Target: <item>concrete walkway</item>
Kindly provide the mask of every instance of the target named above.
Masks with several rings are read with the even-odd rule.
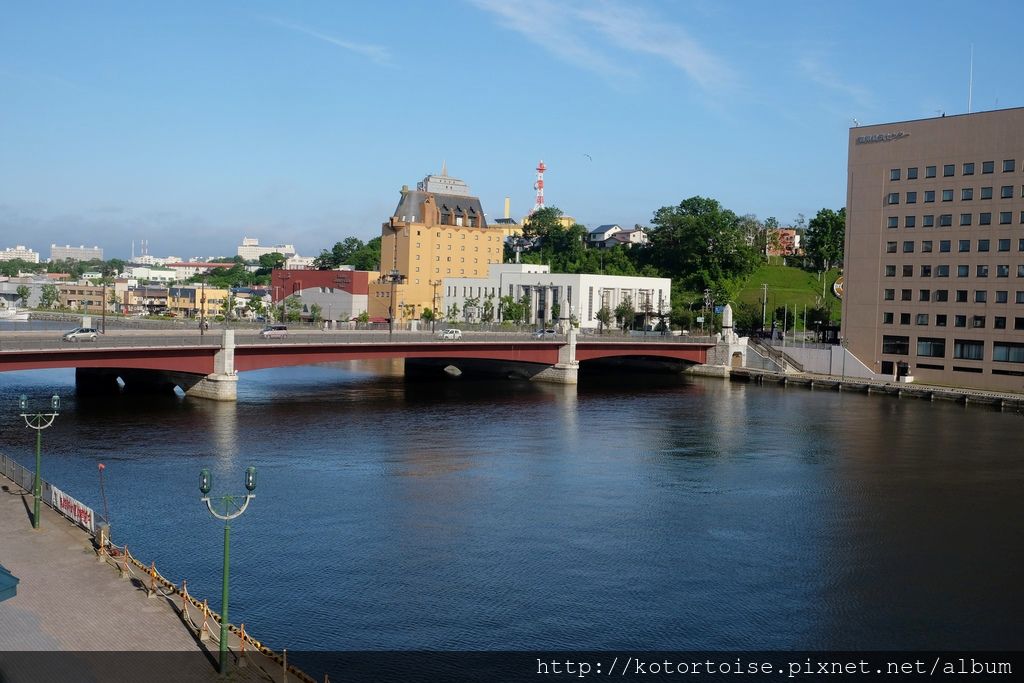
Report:
[[[170,602],[161,597],[150,598],[136,582],[123,580],[110,565],[98,561],[89,535],[44,505],[39,531],[31,527],[32,498],[0,474],[0,561],[20,580],[15,597],[0,603],[0,680],[6,682],[52,680],[122,680],[115,672],[128,674],[123,680],[157,680],[162,672],[176,680],[224,680],[216,673],[216,644],[211,654],[194,637]],[[236,668],[228,680],[273,680],[259,667]]]

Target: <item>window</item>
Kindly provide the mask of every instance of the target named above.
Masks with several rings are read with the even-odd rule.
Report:
[[[1024,344],[1011,342],[995,342],[993,345],[993,360],[1003,362],[1024,363]]]
[[[1000,195],[1001,198],[1013,198],[1013,186],[1008,185],[1006,186],[1001,186]]]
[[[990,174],[994,172],[994,161],[983,161],[982,172],[984,174]]]
[[[935,221],[934,215],[923,215],[923,227],[929,228],[934,227]]]
[[[954,326],[962,328],[966,327],[966,315],[954,315]]]
[[[934,300],[937,302],[948,302],[948,290],[935,290],[934,295]]]
[[[1006,238],[1002,238],[998,240],[997,245],[998,251],[1003,252],[1008,252],[1010,249],[1010,239]]]
[[[932,265],[920,265],[920,277],[931,277],[932,271]]]
[[[882,319],[883,324],[893,324],[893,312],[883,312],[883,321]]]
[[[909,325],[911,316],[910,313],[900,313],[900,325]]]
[[[969,277],[969,266],[965,264],[961,264],[957,266],[957,277]]]
[[[1015,303],[1020,304],[1024,304],[1024,291],[1015,291]]]
[[[1014,330],[1024,330],[1024,317],[1014,317]]]
[[[909,216],[905,216],[905,222],[904,224],[906,228],[916,228],[916,216],[912,215],[907,215]]]
[[[935,190],[926,190],[924,193],[924,203],[931,203],[935,202]]]
[[[1002,168],[1003,172],[1013,172],[1015,169],[1015,159],[1010,159],[1008,160],[1004,160]]]
[[[925,357],[943,358],[945,354],[945,338],[933,338],[919,337],[917,344],[917,355]]]
[[[1024,264],[1022,264],[1017,266],[1017,277],[1024,277]]]
[[[1012,219],[1012,212],[1008,211],[1004,211],[999,213],[999,223],[1002,225],[1010,224]]]
[[[907,180],[914,180],[918,178],[918,167],[909,167],[907,170]]]
[[[961,253],[970,252],[970,239],[962,239],[958,241],[958,251]]]
[[[949,277],[949,264],[941,264],[936,266],[936,276],[941,278],[942,277]]]
[[[953,176],[955,172],[955,164],[945,164],[943,167],[943,176],[948,177]]]
[[[1002,278],[1009,277],[1009,265],[1005,264],[1000,264],[996,266],[997,270],[997,277]]]
[[[972,328],[979,329],[985,328],[985,316],[981,315],[973,315],[972,318]]]
[[[953,201],[953,189],[943,189],[942,192],[942,202]]]
[[[930,240],[922,241],[922,253],[931,253],[933,249],[933,242]]]
[[[965,162],[962,166],[962,175],[974,175],[975,169],[975,164],[972,162]]]
[[[980,198],[983,200],[992,199],[993,193],[993,187],[981,187],[980,190]]]
[[[895,168],[890,170],[890,181],[900,181],[901,169]]]
[[[1003,316],[994,316],[994,322],[993,327],[996,329],[1006,329],[1006,318]]]
[[[894,292],[895,294],[895,289],[885,289],[883,298],[887,301],[892,301],[895,297]]]
[[[913,277],[913,266],[908,264],[902,266],[902,277]]]
[[[930,290],[926,289],[920,289],[919,292],[919,302],[926,302],[930,301]]]
[[[978,239],[978,252],[988,252],[990,249],[990,239]]]
[[[915,244],[913,240],[908,240],[903,242],[902,249],[903,253],[914,253],[915,249]]]
[[[882,353],[890,354],[909,355],[909,336],[883,335]]]
[[[913,204],[917,203],[917,191],[911,192],[906,192],[906,204]]]
[[[939,216],[939,223],[940,227],[950,227],[952,224],[952,214],[944,214]]]
[[[885,277],[895,277],[896,271],[896,266],[891,264],[885,265]]]
[[[939,327],[943,327],[947,326],[947,314],[936,314],[935,325]]]
[[[997,290],[995,293],[995,303],[1008,303],[1008,292],[1005,290]]]
[[[991,225],[991,212],[984,212],[979,214],[979,225]]]
[[[976,290],[975,293],[975,300],[974,298],[975,303],[987,303],[987,290]]]
[[[933,165],[931,166],[926,166],[926,178],[936,178],[936,171],[937,167]]]
[[[899,195],[898,191],[893,193],[889,193],[887,199],[887,203],[890,205],[894,205],[899,204]]]
[[[961,200],[968,201],[973,199],[973,188],[962,188],[961,193]]]
[[[967,290],[956,290],[955,295],[955,301],[959,303],[966,303],[968,294]]]
[[[972,213],[961,213],[960,216],[960,226],[970,226],[972,223]]]
[[[1020,252],[1024,252],[1024,238],[1019,238],[1018,241],[1018,251]]]
[[[915,317],[915,325],[929,325],[928,321],[929,315],[925,313],[918,313]]]
[[[897,253],[897,243],[894,241],[888,241],[886,244],[886,253]]]
[[[893,229],[898,227],[898,217],[894,216],[887,217],[887,228]]]
[[[901,289],[901,301],[912,301],[912,290],[908,289]]]

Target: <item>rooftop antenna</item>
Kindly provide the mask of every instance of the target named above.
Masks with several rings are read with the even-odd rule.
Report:
[[[854,127],[859,127],[859,122],[856,118],[852,118],[852,121],[854,125]]]
[[[970,61],[969,90],[968,113],[971,113],[972,109],[973,83],[973,43],[971,43],[970,48]]]

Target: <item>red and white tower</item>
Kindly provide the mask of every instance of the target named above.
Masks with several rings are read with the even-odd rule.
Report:
[[[536,191],[536,198],[533,210],[534,211],[544,208],[544,172],[546,171],[546,167],[543,161],[541,160],[536,168],[537,175],[537,179],[534,184],[534,188]]]

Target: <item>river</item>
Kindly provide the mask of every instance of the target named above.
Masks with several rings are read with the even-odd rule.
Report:
[[[199,499],[199,470],[212,471],[214,493],[244,493],[243,471],[250,464],[258,469],[257,497],[232,527],[232,619],[274,648],[294,650],[639,649],[1021,649],[1024,600],[1019,581],[1024,552],[1020,496],[1024,479],[1020,415],[945,403],[658,376],[583,378],[577,387],[510,382],[405,382],[398,363],[370,362],[279,369],[242,374],[236,404],[177,398],[75,398],[72,370],[0,373],[0,449],[30,467],[35,439],[16,413],[21,392],[42,410],[53,392],[62,396],[62,413],[43,436],[44,477],[101,512],[97,463],[104,463],[113,538],[176,582],[187,578],[191,593],[219,605],[222,532]]]

